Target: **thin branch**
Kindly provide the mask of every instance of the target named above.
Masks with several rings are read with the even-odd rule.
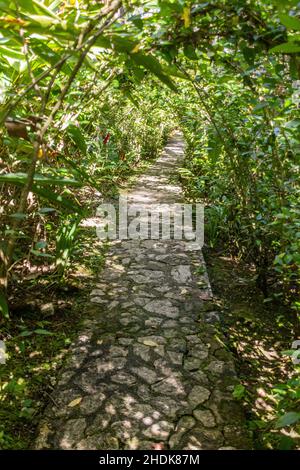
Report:
[[[47,77],[50,73],[56,69],[62,70],[61,69],[68,59],[74,55],[74,53],[79,52],[83,49],[89,45],[90,37],[85,42],[81,37],[85,37],[92,31],[97,24],[99,20],[108,14],[109,19],[113,17],[122,4],[123,3],[118,0],[115,2],[113,2],[109,9],[105,10],[105,14],[103,11],[94,19],[90,23],[87,27],[81,34],[77,40],[75,46],[70,52],[65,54],[61,59],[47,69],[38,77],[24,89],[24,90],[16,99],[12,101],[9,107],[4,115],[1,120],[3,122],[7,117],[10,113],[13,108],[15,108],[26,95],[27,93],[38,85],[40,81]],[[114,21],[117,19],[116,17]],[[98,35],[96,39],[99,37]]]
[[[80,46],[80,49],[83,50],[71,74],[62,90],[59,98],[50,115],[42,127],[37,134],[34,144],[34,150],[31,162],[27,172],[27,179],[22,189],[17,212],[23,214],[26,208],[28,195],[31,190],[33,184],[37,161],[38,161],[38,155],[40,147],[43,143],[44,136],[54,119],[64,100],[76,76],[82,65],[87,54],[97,39],[103,32],[107,28],[113,24],[116,20],[115,14],[122,2],[116,1],[114,9],[108,11],[110,11],[107,19],[94,35],[87,39],[84,46]],[[6,268],[9,268],[12,262],[15,245],[17,238],[17,234],[16,232],[20,224],[20,220],[15,218],[12,227],[13,232],[8,241],[7,254],[7,264]]]

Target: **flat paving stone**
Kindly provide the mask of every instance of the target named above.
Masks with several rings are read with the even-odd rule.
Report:
[[[106,256],[106,265],[95,281],[89,301],[84,307],[87,314],[85,328],[71,347],[69,357],[60,375],[51,400],[41,420],[35,445],[35,449],[84,449],[88,450],[131,449],[247,449],[251,446],[239,402],[234,402],[231,391],[237,382],[233,361],[228,352],[223,362],[222,343],[215,340],[219,318],[215,312],[214,302],[201,250],[191,250],[190,242],[175,240],[117,240],[111,242]],[[184,158],[184,145],[181,134],[177,133],[171,138],[162,154],[132,188],[123,193],[128,197],[128,203],[139,203],[146,200],[150,206],[184,201],[180,186],[170,182]]]

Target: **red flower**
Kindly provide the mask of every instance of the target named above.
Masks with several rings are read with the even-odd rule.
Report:
[[[105,137],[103,139],[103,144],[106,145],[110,139],[110,133],[107,133]]]

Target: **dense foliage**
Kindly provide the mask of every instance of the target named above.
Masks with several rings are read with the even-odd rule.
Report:
[[[181,0],[134,1],[44,0],[0,1],[0,40],[1,132],[0,136],[1,232],[0,258],[2,262],[0,304],[3,317],[8,318],[7,294],[15,275],[46,265],[59,279],[67,268],[80,222],[88,209],[87,194],[98,190],[98,197],[108,197],[130,176],[133,167],[157,155],[169,131],[175,126],[181,126],[187,143],[185,168],[180,171],[189,198],[206,201],[207,243],[213,246],[221,244],[230,252],[255,266],[258,284],[269,299],[275,296],[290,306],[294,316],[299,315],[300,225],[299,190],[300,121],[299,117],[300,85],[300,21],[298,1],[213,0],[201,3]],[[293,383],[293,392],[279,408],[281,416],[285,411],[294,412],[299,402],[299,384]]]
[[[283,65],[272,59],[258,57],[249,74],[251,81],[245,88],[241,76],[225,69],[222,64],[214,64],[206,75],[203,89],[197,90],[206,106],[202,111],[198,103],[188,107],[181,115],[188,145],[188,170],[183,175],[195,198],[201,198],[207,201],[207,233],[209,242],[213,245],[220,239],[226,242],[232,252],[236,253],[256,266],[258,283],[266,295],[272,290],[279,296],[284,296],[286,300],[296,299],[300,257],[299,220],[299,183],[298,179],[299,139],[298,101],[294,98],[295,92],[292,79],[288,76]],[[247,65],[241,56],[240,60],[246,70]]]

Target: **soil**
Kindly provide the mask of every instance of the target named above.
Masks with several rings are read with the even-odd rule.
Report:
[[[245,389],[241,388],[241,399],[244,405],[249,427],[252,431],[256,448],[275,448],[282,437],[274,428],[274,423],[276,408],[276,402],[272,389],[278,384],[284,383],[291,377],[293,369],[290,359],[281,353],[290,349],[295,337],[295,330],[294,319],[289,308],[264,298],[263,293],[256,287],[256,274],[254,268],[237,259],[225,255],[222,249],[216,250],[206,247],[204,253],[212,289],[219,305],[221,321],[221,328],[227,339],[227,343],[235,358],[238,377]]]

